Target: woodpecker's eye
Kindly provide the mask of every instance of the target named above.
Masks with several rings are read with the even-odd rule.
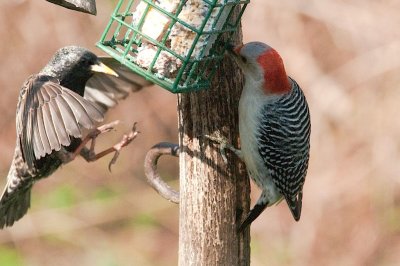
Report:
[[[245,63],[247,63],[247,58],[241,55],[240,56],[241,60]]]

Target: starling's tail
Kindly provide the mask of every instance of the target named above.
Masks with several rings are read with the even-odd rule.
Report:
[[[0,199],[0,229],[8,226],[12,226],[12,225],[26,214],[30,206],[30,200],[31,194],[32,184],[20,188],[11,192],[8,191],[9,184],[8,183]]]

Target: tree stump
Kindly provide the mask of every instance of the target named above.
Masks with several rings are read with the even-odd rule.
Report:
[[[213,80],[212,87],[205,91],[181,94],[178,97],[179,133],[180,156],[179,160],[180,170],[180,203],[179,246],[179,265],[183,266],[192,265],[250,265],[250,251],[249,244],[250,240],[249,229],[246,229],[242,234],[237,233],[237,227],[249,210],[249,180],[242,162],[233,153],[228,153],[228,166],[222,159],[218,147],[203,136],[210,135],[218,131],[237,147],[238,143],[238,103],[242,89],[243,77],[237,66],[230,58],[226,57]],[[233,39],[235,44],[241,43],[241,31]]]

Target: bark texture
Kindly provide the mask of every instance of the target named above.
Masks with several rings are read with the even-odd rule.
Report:
[[[242,87],[243,78],[237,67],[227,56],[214,79],[212,88],[205,91],[183,94],[178,95],[180,162],[180,216],[179,239],[179,265],[183,266],[192,265],[250,265],[249,228],[242,234],[237,233],[237,226],[249,210],[249,180],[245,172],[244,166],[234,154],[228,152],[228,166],[224,163],[219,152],[219,147],[204,137],[218,131],[237,147],[238,143],[238,103]],[[235,39],[235,43],[241,43],[241,31]]]

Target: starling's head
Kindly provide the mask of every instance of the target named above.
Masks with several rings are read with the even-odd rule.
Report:
[[[76,46],[68,46],[62,48],[58,50],[50,61],[46,66],[40,73],[45,74],[58,78],[61,82],[73,83],[76,81],[81,81],[85,83],[95,72],[99,72],[108,74],[118,76],[117,73],[99,61],[98,57],[90,51],[84,48]]]
[[[290,90],[290,85],[287,77],[282,59],[276,50],[264,43],[260,42],[252,42],[236,47],[230,50],[235,60],[245,75],[246,79],[251,79],[257,82],[262,81],[264,92],[269,94],[272,93],[284,93]]]

